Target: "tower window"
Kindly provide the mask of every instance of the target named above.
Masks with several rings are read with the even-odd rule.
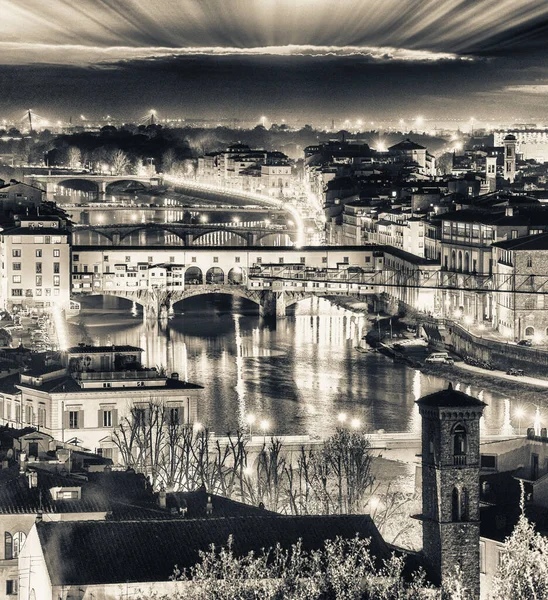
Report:
[[[460,521],[460,497],[459,490],[455,487],[452,492],[452,522]]]
[[[462,424],[457,424],[453,430],[454,442],[454,455],[466,455],[466,430]]]

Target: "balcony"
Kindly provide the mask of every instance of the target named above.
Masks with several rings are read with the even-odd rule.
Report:
[[[467,462],[467,458],[465,454],[461,455],[454,455],[453,460],[453,464],[456,466],[466,466]]]
[[[123,380],[166,379],[162,376],[154,369],[150,370],[141,370],[119,371],[97,371],[75,372],[71,375],[76,379],[83,381],[106,381]]]

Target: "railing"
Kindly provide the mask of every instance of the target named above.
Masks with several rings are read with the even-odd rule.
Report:
[[[467,463],[467,459],[466,455],[454,455],[453,460],[453,464],[456,466],[465,466]]]
[[[540,431],[540,435],[536,435],[535,430],[533,427],[527,429],[527,438],[528,440],[544,442],[548,442],[548,432],[547,428],[541,428]]]
[[[104,380],[132,380],[155,379],[164,379],[155,369],[153,370],[143,370],[121,371],[96,371],[76,372],[72,374],[74,378],[82,380],[95,380],[99,381]]]

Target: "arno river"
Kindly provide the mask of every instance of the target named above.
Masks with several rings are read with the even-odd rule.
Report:
[[[272,433],[328,435],[337,427],[337,416],[341,411],[360,420],[364,430],[419,431],[419,414],[414,402],[420,396],[446,387],[448,382],[440,378],[423,375],[418,371],[376,353],[364,354],[355,349],[368,327],[367,317],[333,306],[326,300],[303,301],[286,319],[267,324],[259,317],[257,307],[248,301],[224,295],[209,295],[189,299],[176,305],[174,317],[163,326],[155,323],[151,329],[128,302],[114,298],[91,297],[83,300],[81,317],[93,342],[104,344],[131,344],[145,349],[144,360],[148,366],[162,366],[205,388],[203,402],[199,410],[199,420],[220,434],[241,426],[246,412],[270,421]],[[455,384],[460,383],[460,389],[481,397],[488,405],[485,411],[484,426],[489,433],[508,432],[509,403],[487,391],[468,387],[463,376],[456,372]],[[72,344],[81,340],[79,332],[73,329]]]
[[[441,378],[423,375],[418,371],[376,353],[360,353],[355,349],[370,325],[367,315],[357,314],[332,305],[326,300],[305,301],[296,305],[286,318],[275,323],[266,323],[259,317],[257,307],[248,301],[224,295],[209,295],[189,299],[175,306],[175,315],[165,324],[145,324],[140,313],[126,301],[110,297],[90,297],[83,299],[80,320],[85,324],[88,334],[95,343],[136,345],[144,349],[144,361],[147,366],[163,366],[188,380],[204,387],[203,404],[198,408],[201,422],[220,434],[245,426],[245,414],[253,413],[257,420],[268,419],[273,434],[306,434],[323,436],[331,434],[338,424],[337,415],[343,411],[350,418],[359,418],[365,431],[383,430],[390,432],[419,431],[420,421],[415,401],[419,397],[446,387],[448,382]],[[510,409],[513,398],[507,399],[484,390],[468,387],[464,375],[455,370],[454,384],[462,390],[482,398],[488,405],[484,412],[483,427],[489,433],[510,433]],[[94,195],[72,192],[59,199],[60,203],[92,200]],[[81,341],[82,332],[72,326],[71,344]],[[163,202],[163,198],[140,197],[140,202]]]

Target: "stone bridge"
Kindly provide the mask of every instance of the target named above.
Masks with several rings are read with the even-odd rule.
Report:
[[[411,287],[392,282],[390,268],[386,268],[387,251],[381,246],[313,247],[232,246],[228,247],[202,246],[179,246],[149,247],[137,246],[128,247],[74,246],[72,250],[72,275],[71,294],[76,300],[79,295],[110,295],[125,298],[143,306],[148,317],[167,315],[174,304],[189,297],[204,294],[229,294],[245,298],[259,305],[262,315],[283,317],[287,307],[301,300],[314,297],[350,296],[364,301],[375,311],[383,310],[391,299],[425,309],[432,290],[416,284]],[[408,294],[409,288],[415,294],[412,299]]]
[[[252,226],[225,224],[144,223],[138,224],[82,225],[74,225],[72,232],[73,243],[77,245],[98,246],[139,246],[144,247],[154,245],[163,246],[167,244],[182,246],[202,245],[213,246],[283,246],[292,245],[298,234],[295,228],[278,225],[270,226]]]
[[[82,181],[91,182],[96,186],[98,197],[106,195],[108,186],[118,183],[129,182],[134,182],[139,184],[144,188],[148,188],[155,187],[161,184],[161,180],[156,177],[151,178],[128,175],[99,175],[83,173],[69,173],[58,175],[43,175],[33,174],[26,177],[30,184],[45,190],[49,200],[57,192],[58,186],[62,186],[69,182]]]
[[[76,302],[81,295],[99,295],[119,297],[143,306],[143,313],[146,320],[162,320],[167,319],[175,304],[188,298],[196,296],[214,294],[226,294],[246,299],[258,305],[260,316],[282,318],[286,316],[286,309],[299,301],[318,296],[326,295],[325,293],[315,292],[255,289],[242,285],[232,284],[206,285],[193,285],[181,290],[166,289],[118,290],[109,290],[82,292],[77,295],[73,294],[73,298]],[[333,292],[328,295],[341,295],[340,292]]]

